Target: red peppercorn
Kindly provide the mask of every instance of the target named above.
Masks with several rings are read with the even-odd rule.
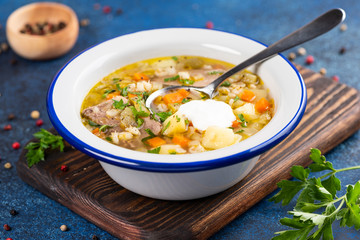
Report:
[[[336,75],[335,74],[332,78],[335,82],[339,82],[339,77]]]
[[[42,119],[38,119],[36,122],[36,126],[40,126],[39,127],[43,125],[43,120]]]
[[[214,27],[214,26],[213,22],[209,21],[207,22],[206,23],[206,28],[209,29],[213,29]]]
[[[15,149],[19,149],[21,145],[20,144],[19,142],[15,142],[12,144],[12,148]]]
[[[7,131],[12,129],[12,126],[9,124],[4,126],[4,130],[8,130]]]
[[[103,9],[103,13],[107,14],[111,12],[111,7],[109,6],[104,6]]]
[[[314,57],[312,55],[308,55],[306,58],[305,62],[307,62],[305,63],[309,65],[312,64],[314,61]]]
[[[5,229],[3,230],[10,231],[11,229],[11,228],[8,224],[4,224],[3,228]]]
[[[14,240],[11,238],[6,238],[6,240]]]
[[[61,171],[66,172],[67,172],[69,168],[67,167],[69,166],[63,165],[61,167]]]

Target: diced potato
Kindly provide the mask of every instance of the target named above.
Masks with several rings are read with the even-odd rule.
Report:
[[[163,135],[169,136],[170,137],[174,136],[174,134],[178,133],[182,133],[186,131],[187,129],[187,127],[186,122],[184,117],[175,113],[166,119],[163,124]]]
[[[259,118],[259,116],[256,112],[255,109],[255,105],[251,103],[245,103],[244,105],[235,109],[234,112],[236,115],[243,114],[243,115],[247,120],[251,120]]]
[[[244,73],[241,80],[246,83],[257,83],[258,81],[258,77],[255,75],[251,73]]]
[[[185,151],[181,146],[173,144],[165,144],[160,146],[160,152],[158,153],[163,154],[181,154],[186,153],[186,149]]]
[[[235,136],[235,135],[232,130],[228,128],[224,128],[216,126],[211,126],[207,128],[203,137],[201,140],[201,144],[207,149],[217,149],[232,145],[233,144],[237,142],[239,136]]]
[[[262,98],[267,98],[267,90],[263,89],[252,89],[251,91],[256,95],[256,99],[258,100]]]
[[[155,62],[152,65],[155,70],[155,75],[159,77],[162,77],[168,75],[172,75],[176,74],[176,68],[175,70],[176,63],[171,59],[167,59],[169,60],[163,60]]]
[[[132,110],[128,107],[127,107],[121,112],[120,117],[121,122],[120,124],[123,129],[130,126],[137,126],[134,115],[133,116]]]

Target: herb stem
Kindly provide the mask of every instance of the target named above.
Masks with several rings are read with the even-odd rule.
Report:
[[[326,178],[326,177],[336,173],[350,170],[360,169],[360,166],[355,166],[351,167],[339,169],[336,170],[326,174],[320,177],[320,179],[322,179]]]

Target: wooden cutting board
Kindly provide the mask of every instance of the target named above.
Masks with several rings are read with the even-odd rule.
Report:
[[[113,235],[123,239],[204,239],[208,238],[277,188],[276,183],[282,179],[290,179],[289,173],[290,167],[296,164],[306,166],[310,163],[309,156],[309,149],[315,147],[326,153],[355,132],[360,128],[360,101],[359,92],[354,89],[313,72],[303,67],[298,67],[307,85],[308,103],[304,117],[293,133],[277,146],[262,155],[255,167],[245,179],[224,192],[205,198],[188,201],[162,201],[140,196],[125,189],[113,181],[104,171],[96,160],[68,146],[63,153],[55,152],[48,153],[45,161],[29,169],[26,164],[25,158],[26,150],[22,152],[17,165],[17,171],[22,180]],[[60,167],[64,164],[70,167],[68,172],[61,172]]]

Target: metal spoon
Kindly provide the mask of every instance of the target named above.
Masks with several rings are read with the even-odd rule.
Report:
[[[311,22],[276,42],[250,58],[224,73],[218,78],[208,85],[204,87],[182,86],[170,86],[156,91],[149,96],[146,101],[146,107],[151,111],[151,104],[158,96],[162,95],[171,90],[182,88],[188,90],[195,90],[204,93],[210,97],[208,98],[213,98],[216,89],[225,79],[246,68],[253,64],[266,59],[278,53],[303,43],[327,32],[332,29],[344,20],[346,15],[344,10],[340,8],[334,9],[327,12],[315,19]]]

